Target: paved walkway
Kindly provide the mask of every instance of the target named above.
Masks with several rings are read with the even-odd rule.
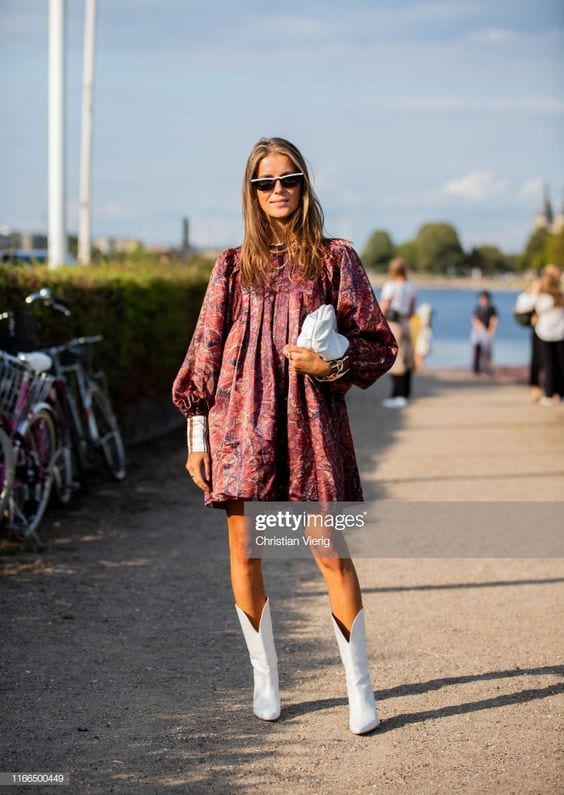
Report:
[[[131,473],[125,484],[96,483],[67,510],[52,514],[46,529],[47,549],[41,554],[2,547],[1,572],[0,768],[5,771],[69,771],[72,793],[266,792],[281,793],[562,793],[558,762],[563,683],[562,624],[564,561],[560,559],[474,559],[364,558],[357,561],[364,593],[371,668],[383,722],[373,736],[355,737],[348,732],[344,680],[330,623],[327,599],[312,561],[267,561],[265,567],[279,654],[283,712],[276,724],[261,723],[250,714],[251,675],[230,596],[223,513],[201,507],[201,498],[182,471],[182,432],[132,452]],[[527,388],[506,382],[475,381],[463,374],[436,374],[416,379],[417,401],[401,412],[386,411],[379,405],[388,388],[385,380],[366,392],[352,391],[349,404],[367,498],[420,500],[559,500],[564,496],[564,409],[529,406]]]

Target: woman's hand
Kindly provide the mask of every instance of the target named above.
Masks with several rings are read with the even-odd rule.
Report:
[[[211,488],[211,460],[209,452],[193,452],[188,455],[185,466],[186,470],[193,480],[196,486],[203,490]]]
[[[283,349],[284,354],[289,359],[290,367],[296,372],[316,377],[323,377],[328,375],[332,372],[330,364],[320,356],[310,349],[294,345],[286,344]]]

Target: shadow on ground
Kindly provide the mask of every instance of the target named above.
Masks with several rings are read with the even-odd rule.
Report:
[[[54,770],[71,772],[71,792],[237,792],[274,783],[291,791],[304,774],[275,764],[283,755],[312,760],[308,742],[315,715],[333,707],[345,707],[344,684],[327,610],[324,627],[309,623],[308,607],[326,598],[324,589],[311,590],[311,584],[320,581],[313,560],[267,561],[265,565],[282,668],[280,682],[286,694],[310,689],[340,693],[339,697],[321,697],[293,703],[287,697],[281,721],[265,725],[251,715],[251,672],[232,603],[223,512],[202,507],[201,496],[183,472],[184,453],[182,432],[132,450],[129,479],[118,485],[100,479],[66,511],[53,511],[45,527],[46,548],[40,554],[5,545],[0,564],[2,654],[0,684],[3,713],[1,736],[3,770]],[[402,413],[387,412],[379,405],[388,387],[382,381],[375,389],[351,395],[350,405],[361,471],[376,469],[403,424]],[[388,732],[411,724],[538,699],[563,691],[558,683],[420,712],[404,712],[383,722],[380,732]],[[563,674],[559,665],[529,669],[501,670],[402,685],[376,693],[382,701],[470,682]],[[366,589],[367,593],[562,582],[563,577],[471,583],[401,585]],[[417,380],[417,393],[430,397],[444,389],[439,381],[428,377]],[[365,490],[366,500],[385,496],[385,485],[370,481]],[[341,716],[343,741],[349,743],[344,708]],[[315,671],[315,683],[306,680]]]

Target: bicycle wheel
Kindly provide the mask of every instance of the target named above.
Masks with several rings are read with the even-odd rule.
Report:
[[[56,434],[53,420],[49,411],[42,409],[31,416],[26,424],[22,435],[15,447],[15,475],[9,503],[9,527],[18,537],[27,539],[33,538],[38,545],[42,543],[37,531],[48,504],[52,483],[52,463],[56,448]]]
[[[2,428],[0,428],[0,518],[8,501],[12,486],[14,474],[14,457],[11,443],[9,438]]]
[[[60,446],[56,451],[53,457],[51,466],[53,479],[53,488],[54,494],[57,500],[61,505],[65,505],[69,504],[77,485],[74,480],[74,472],[70,447],[64,446]]]
[[[100,450],[111,474],[118,480],[124,479],[126,472],[126,465],[124,449],[120,431],[109,400],[99,386],[91,383],[92,410],[88,416],[90,437],[94,446]]]
[[[77,469],[77,463],[72,442],[73,430],[70,409],[67,402],[66,385],[59,380],[55,384],[55,393],[52,397],[51,402],[56,422],[57,449],[53,457],[51,465],[53,476],[53,492],[59,504],[68,505],[78,485],[75,481],[75,473]]]

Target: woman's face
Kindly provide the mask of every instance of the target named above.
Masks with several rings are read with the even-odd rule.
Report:
[[[301,197],[301,183],[292,188],[284,188],[278,180],[273,189],[268,192],[256,191],[259,205],[268,218],[284,223],[290,218],[299,206]],[[279,153],[274,153],[268,155],[261,160],[258,167],[256,178],[279,177],[300,171],[287,156]]]

